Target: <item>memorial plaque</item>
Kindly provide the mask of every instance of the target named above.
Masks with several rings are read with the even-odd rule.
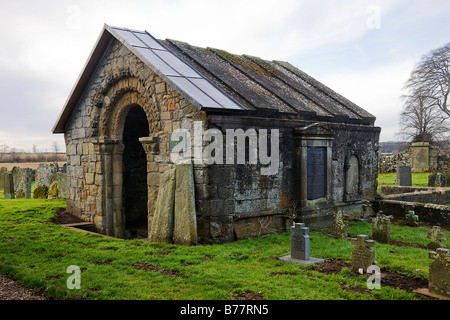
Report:
[[[326,147],[308,147],[307,150],[307,199],[310,200],[321,198],[326,196]]]

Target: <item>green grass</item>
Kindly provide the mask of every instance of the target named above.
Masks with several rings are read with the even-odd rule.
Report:
[[[395,183],[397,175],[394,171],[394,173],[379,173],[378,178],[378,192],[382,186],[384,185],[391,186],[399,185]],[[428,187],[428,176],[432,174],[427,172],[421,173],[417,173],[413,172],[412,175],[412,186],[417,187]]]
[[[59,208],[66,206],[63,200],[16,199],[12,200],[0,200],[0,272],[7,274],[20,281],[24,286],[35,288],[49,298],[68,299],[78,298],[91,299],[188,299],[232,299],[239,294],[250,292],[262,295],[264,299],[274,300],[315,299],[346,299],[414,299],[414,294],[384,286],[379,290],[367,290],[366,285],[367,276],[358,275],[345,268],[339,273],[329,275],[315,271],[313,267],[288,263],[277,259],[290,253],[290,234],[273,234],[264,238],[244,240],[220,245],[202,245],[189,247],[166,244],[152,243],[140,240],[123,240],[107,238],[95,234],[79,232],[51,223],[51,219]],[[409,247],[399,247],[377,243],[375,247],[377,264],[381,267],[388,266],[401,273],[427,280],[429,260],[427,250]],[[315,257],[350,259],[352,245],[348,239],[335,239],[328,236],[325,230],[310,233],[311,255]],[[420,244],[427,244],[426,233],[430,229],[392,226],[391,239]],[[70,265],[80,266],[81,270],[81,290],[68,290],[66,283],[71,275],[66,272]],[[370,224],[364,223],[353,223],[348,231],[352,234],[371,234]],[[366,289],[356,292],[350,288]]]

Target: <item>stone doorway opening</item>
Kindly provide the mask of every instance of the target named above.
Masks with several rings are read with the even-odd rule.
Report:
[[[145,137],[149,136],[149,125],[146,114],[140,106],[135,105],[130,108],[125,121],[123,135],[123,140],[124,148],[122,161],[123,169],[123,207],[124,229],[124,239],[137,238],[148,238],[148,208],[147,163],[146,154],[142,145],[139,140],[140,137]]]

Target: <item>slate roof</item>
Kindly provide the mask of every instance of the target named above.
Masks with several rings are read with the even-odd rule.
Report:
[[[368,125],[374,125],[375,120],[374,116],[287,62],[265,60],[253,56],[232,54],[223,50],[197,47],[175,40],[157,40],[147,32],[107,26],[106,23],[53,129],[53,133],[64,133],[65,125],[95,70],[111,40],[115,38],[135,54],[150,68],[160,76],[190,102],[198,108],[207,112],[222,112],[260,116],[283,117],[295,117],[308,120],[339,122]]]

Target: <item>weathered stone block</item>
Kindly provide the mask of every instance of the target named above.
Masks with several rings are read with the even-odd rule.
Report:
[[[173,243],[174,216],[175,196],[175,169],[171,169],[162,174],[161,181],[153,217],[151,223],[149,220],[149,240],[153,242],[160,242]]]
[[[176,166],[176,185],[175,194],[174,227],[174,243],[184,245],[191,245],[197,243],[197,230],[196,219],[195,200],[194,183],[193,168],[192,164],[181,164]]]

